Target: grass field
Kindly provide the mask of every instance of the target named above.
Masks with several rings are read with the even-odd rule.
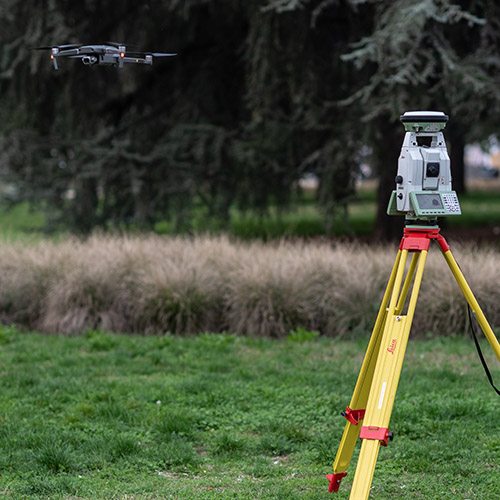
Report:
[[[336,497],[328,494],[325,473],[329,473],[345,422],[338,414],[349,402],[367,339],[355,341],[323,339],[303,331],[281,341],[208,334],[192,337],[113,335],[93,330],[80,337],[45,336],[9,328],[0,329],[0,494],[12,499],[159,499],[347,499],[355,462]],[[487,382],[470,340],[463,337],[410,342],[391,424],[396,439],[380,452],[370,499],[474,499],[489,500],[500,498],[500,401]],[[485,345],[495,378],[500,379],[500,371]]]
[[[290,210],[279,216],[271,211],[269,215],[261,218],[250,215],[246,216],[234,211],[231,220],[230,233],[241,238],[253,238],[257,237],[266,240],[287,236],[311,237],[326,234],[325,219],[310,192],[303,200]],[[462,213],[461,217],[447,217],[447,228],[457,228],[474,227],[495,228],[495,235],[500,229],[500,179],[485,179],[481,180],[473,180],[468,183],[468,193],[459,196]],[[355,197],[348,205],[348,219],[341,212],[334,218],[333,235],[337,236],[344,235],[367,236],[372,234],[375,228],[376,208],[376,185],[370,181],[360,186]]]
[[[231,210],[230,219],[225,226],[221,221],[210,221],[203,217],[193,218],[190,232],[195,233],[218,232],[222,229],[230,235],[243,239],[256,239],[269,240],[285,237],[302,237],[307,238],[326,235],[325,215],[318,206],[313,192],[307,191],[301,197],[296,199],[287,210],[279,212],[271,206],[267,214],[259,216],[251,212],[242,212],[236,209]],[[459,196],[462,210],[461,217],[447,217],[447,227],[452,228],[476,227],[495,228],[495,234],[500,231],[500,179],[483,179],[469,181],[467,194]],[[373,233],[376,214],[376,185],[372,180],[360,185],[354,198],[349,204],[347,209],[348,217],[340,209],[333,222],[333,235],[369,236]],[[6,240],[38,241],[44,237],[46,218],[42,211],[31,211],[26,202],[9,209],[0,210],[0,238]],[[156,223],[155,230],[160,234],[173,234],[173,222],[163,220]],[[62,238],[64,233],[51,234],[51,238]],[[127,231],[134,233],[133,225]]]

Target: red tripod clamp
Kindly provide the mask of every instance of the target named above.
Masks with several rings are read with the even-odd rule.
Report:
[[[358,425],[360,420],[364,419],[365,414],[366,410],[364,409],[357,409],[353,410],[348,405],[345,411],[346,412],[341,412],[341,415],[345,417],[349,422],[356,426]]]
[[[360,433],[360,439],[364,439],[379,440],[382,446],[388,446],[388,441],[393,439],[393,435],[388,428],[384,428],[375,426],[362,426]]]
[[[403,237],[400,244],[400,250],[407,250],[410,252],[428,251],[431,240],[436,240],[440,246],[442,251],[445,252],[450,249],[444,237],[439,234],[441,228],[419,228],[405,227]]]

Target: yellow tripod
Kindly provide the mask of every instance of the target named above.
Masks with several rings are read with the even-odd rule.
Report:
[[[463,293],[485,336],[500,362],[500,345],[450,250],[448,245],[437,226],[427,228],[405,228],[404,233],[375,324],[350,404],[343,413],[347,421],[333,467],[333,474],[326,476],[330,482],[329,492],[338,491],[341,480],[347,475],[346,470],[351,460],[358,438],[363,440],[349,500],[367,500],[369,494],[380,446],[386,446],[393,435],[388,428],[420,287],[427,255],[431,240],[436,240],[451,271]],[[406,263],[409,252],[412,256],[405,278]],[[407,304],[407,299],[412,283],[413,287]]]

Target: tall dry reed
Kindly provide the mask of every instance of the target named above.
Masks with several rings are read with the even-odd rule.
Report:
[[[225,237],[124,237],[94,236],[86,241],[68,240],[59,243],[45,242],[27,246],[18,243],[0,244],[0,321],[46,332],[79,333],[89,328],[123,332],[159,333],[167,331],[180,334],[208,331],[227,331],[243,334],[282,337],[298,326],[330,336],[370,332],[395,258],[395,251],[392,247],[281,242],[272,244],[235,242]],[[439,251],[436,247],[429,253],[413,327],[413,335],[427,334],[451,335],[464,331],[467,321],[466,302]],[[491,324],[500,325],[500,278],[497,271],[500,258],[498,251],[457,247],[455,254]]]

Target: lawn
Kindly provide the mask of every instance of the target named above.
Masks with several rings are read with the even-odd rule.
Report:
[[[163,498],[186,499],[348,499],[355,463],[336,496],[329,495],[325,473],[329,473],[345,423],[338,413],[348,405],[368,338],[353,341],[318,338],[300,331],[286,341],[208,334],[193,337],[116,335],[93,331],[78,337],[46,336],[5,327],[0,330],[0,493],[8,498],[135,499]],[[391,424],[396,439],[380,452],[370,499],[500,499],[500,400],[488,384],[470,339],[454,338],[410,342]],[[485,344],[494,377],[500,380],[500,370]]]
[[[285,236],[311,237],[326,234],[325,217],[316,203],[308,197],[289,210],[279,216],[271,211],[266,217],[245,216],[234,210],[231,220],[230,233],[240,238],[253,238],[258,237],[265,240]],[[494,228],[496,232],[500,226],[500,180],[496,179],[470,181],[467,193],[459,196],[462,213],[460,217],[446,217],[446,227],[451,229],[471,227]],[[371,181],[359,188],[355,197],[348,205],[346,217],[340,208],[333,221],[333,235],[337,236],[346,235],[364,236],[371,235],[374,231],[377,208],[375,186]]]
[[[308,238],[326,235],[325,214],[316,201],[314,192],[306,191],[300,197],[296,197],[287,209],[280,211],[271,205],[267,213],[260,215],[251,211],[241,211],[234,207],[230,211],[229,221],[207,220],[203,212],[192,217],[189,233],[224,232],[241,239],[256,239],[269,240],[285,237],[301,237]],[[500,229],[500,179],[469,180],[467,194],[459,196],[462,213],[461,217],[447,217],[447,228],[482,227]],[[359,186],[355,196],[348,205],[346,214],[340,206],[332,219],[332,235],[337,236],[349,235],[366,236],[373,234],[377,209],[376,204],[376,185],[372,180]],[[47,237],[46,216],[40,208],[31,209],[27,203],[21,203],[9,209],[4,207],[0,212],[0,240],[21,240],[28,243]],[[155,224],[155,231],[160,234],[174,234],[174,221],[160,220]],[[56,239],[63,238],[68,233],[57,231],[50,236]],[[121,230],[133,233],[137,230],[132,225]]]

